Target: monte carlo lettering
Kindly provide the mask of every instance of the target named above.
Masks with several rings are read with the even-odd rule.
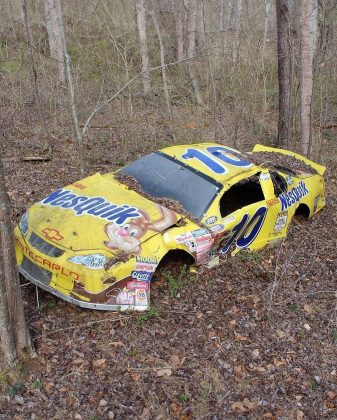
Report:
[[[74,211],[76,215],[89,215],[112,221],[118,225],[123,225],[128,218],[137,218],[141,216],[137,208],[126,204],[120,205],[114,204],[101,197],[91,197],[79,195],[69,190],[60,189],[52,193],[40,202],[43,204],[47,204],[54,207],[59,207],[65,209],[70,209]]]
[[[281,204],[281,210],[282,212],[290,207],[294,204],[298,202],[301,198],[307,195],[309,191],[308,190],[304,182],[301,181],[297,187],[292,188],[289,192],[281,194],[279,197]]]

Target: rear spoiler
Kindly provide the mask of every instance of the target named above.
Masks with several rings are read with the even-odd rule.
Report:
[[[253,152],[272,152],[281,154],[291,156],[297,159],[298,160],[302,161],[309,166],[316,170],[316,171],[319,175],[323,176],[324,173],[326,169],[326,167],[318,164],[308,159],[301,155],[294,152],[288,150],[271,147],[265,146],[260,144],[256,144],[254,147]]]

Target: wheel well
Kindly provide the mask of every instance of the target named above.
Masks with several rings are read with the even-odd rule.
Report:
[[[309,207],[305,204],[301,203],[296,210],[295,215],[297,217],[302,217],[306,219],[308,219],[310,215],[310,211]]]
[[[171,250],[165,254],[165,255],[161,260],[158,266],[157,267],[156,271],[161,269],[165,266],[172,265],[186,265],[190,266],[191,265],[195,262],[195,258],[190,254],[186,251],[177,249],[178,250]]]

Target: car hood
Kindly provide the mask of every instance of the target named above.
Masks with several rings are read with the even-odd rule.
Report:
[[[147,199],[115,180],[112,174],[102,175],[98,173],[54,192],[44,199],[32,206],[28,213],[28,226],[29,230],[51,242],[74,251],[91,250],[104,250],[113,253],[119,250],[129,253],[139,252],[139,245],[153,236],[175,224],[181,216],[168,209],[157,204]]]

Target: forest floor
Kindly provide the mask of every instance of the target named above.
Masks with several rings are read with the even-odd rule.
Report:
[[[151,291],[152,309],[146,314],[118,314],[80,309],[40,290],[38,307],[33,285],[23,285],[27,317],[38,357],[17,365],[13,371],[0,373],[0,419],[69,419],[121,419],[130,418],[153,419],[256,419],[300,419],[337,418],[337,252],[337,230],[336,219],[337,197],[337,161],[327,152],[327,206],[313,220],[293,223],[286,239],[279,248],[267,248],[259,253],[238,255],[220,266],[195,273],[187,271],[162,272]],[[78,179],[77,164],[69,141],[63,138],[56,141],[52,160],[47,162],[23,162],[15,151],[7,153],[4,160],[7,185],[13,211],[13,221],[17,221],[27,207],[56,189]],[[111,170],[106,154],[107,149],[112,156],[120,156],[119,139],[112,136],[105,145],[92,141],[86,150],[90,157],[90,172]],[[28,154],[32,143],[22,134],[22,140]],[[139,149],[126,157],[131,160],[144,151]]]

